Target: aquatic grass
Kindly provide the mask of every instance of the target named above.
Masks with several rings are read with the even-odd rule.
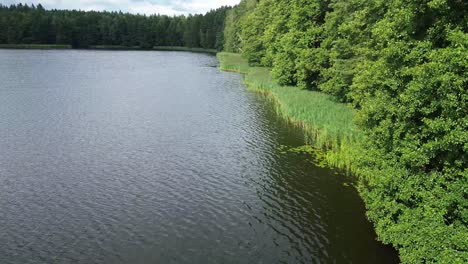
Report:
[[[220,62],[220,69],[224,71],[237,72],[244,74],[248,74],[250,72],[251,68],[246,60],[242,58],[240,54],[231,53],[225,52],[221,52],[217,54],[218,59]]]
[[[326,161],[329,165],[347,170],[348,171],[353,171],[353,150],[359,141],[363,140],[363,134],[357,129],[353,123],[355,112],[352,108],[344,104],[334,101],[332,97],[323,93],[307,90],[302,90],[296,87],[286,86],[282,86],[276,83],[271,76],[270,69],[262,67],[250,67],[245,59],[238,54],[222,52],[218,54],[221,70],[239,72],[245,74],[244,81],[249,90],[265,94],[270,97],[275,101],[276,109],[279,114],[294,125],[302,127],[305,131],[307,144],[311,145],[322,150],[320,154]]]

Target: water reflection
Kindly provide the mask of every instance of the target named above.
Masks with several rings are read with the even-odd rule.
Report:
[[[216,64],[216,58],[210,55],[172,52],[43,51],[0,51],[0,248],[0,263],[279,263],[395,263],[395,255],[376,241],[371,227],[365,219],[363,206],[356,192],[342,184],[346,179],[335,171],[313,165],[310,154],[283,153],[284,148],[304,145],[303,132],[288,125],[275,114],[273,106],[266,100],[243,89],[240,75],[221,72],[210,66]]]

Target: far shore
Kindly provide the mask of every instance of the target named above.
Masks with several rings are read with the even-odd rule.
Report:
[[[156,46],[152,48],[144,48],[137,46],[128,46],[106,45],[93,45],[86,48],[74,48],[70,45],[43,44],[0,44],[0,49],[26,49],[49,50],[53,50],[72,49],[95,50],[145,50],[168,51],[184,51],[195,52],[216,54],[218,51],[215,49],[194,48],[188,47],[166,46]]]

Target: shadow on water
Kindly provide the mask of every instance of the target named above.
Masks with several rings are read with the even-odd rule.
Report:
[[[365,218],[365,207],[357,191],[353,186],[354,179],[340,170],[324,167],[314,154],[306,151],[287,151],[303,147],[306,141],[304,130],[291,124],[286,120],[277,114],[274,101],[267,96],[259,94],[253,94],[264,108],[263,113],[266,123],[266,130],[276,131],[275,139],[272,150],[274,153],[270,163],[270,173],[254,180],[259,198],[264,203],[262,207],[263,215],[257,218],[259,225],[266,224],[280,236],[275,239],[275,244],[287,255],[292,251],[298,252],[295,261],[299,262],[326,263],[399,263],[399,259],[396,251],[393,247],[381,244],[377,239],[372,224]],[[290,248],[284,245],[289,244]]]

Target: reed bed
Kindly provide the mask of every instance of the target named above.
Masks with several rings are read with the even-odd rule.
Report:
[[[244,81],[249,90],[266,94],[275,100],[277,112],[294,125],[302,127],[306,133],[307,143],[321,150],[321,154],[329,165],[340,168],[353,172],[353,160],[355,148],[359,141],[363,140],[363,134],[353,125],[353,120],[355,113],[352,108],[344,104],[334,101],[331,96],[316,91],[302,90],[296,87],[278,85],[273,79],[270,73],[270,69],[261,67],[251,67],[239,54],[227,53],[218,53],[220,64],[220,69],[227,71],[239,72],[245,74]]]

